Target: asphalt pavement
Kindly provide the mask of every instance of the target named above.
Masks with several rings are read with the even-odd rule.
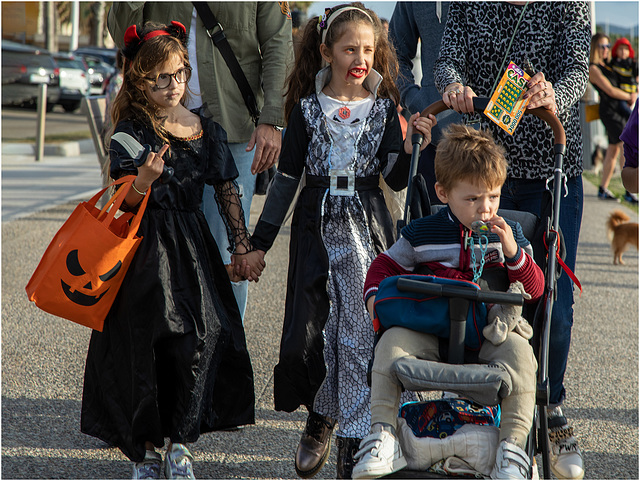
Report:
[[[126,479],[131,477],[131,464],[118,450],[79,432],[84,363],[90,330],[41,311],[26,299],[25,287],[50,240],[79,201],[100,188],[97,158],[89,154],[50,156],[37,165],[30,156],[5,153],[3,145],[2,168],[2,441],[1,477],[7,479]],[[585,181],[585,205],[576,273],[583,286],[582,296],[576,293],[575,316],[571,353],[565,381],[568,397],[563,410],[572,422],[585,459],[586,479],[638,479],[638,253],[633,248],[623,256],[627,265],[614,266],[604,224],[611,209],[620,205],[598,200],[595,187]],[[245,323],[248,346],[255,374],[256,424],[234,432],[204,434],[193,446],[196,476],[202,479],[294,479],[293,456],[307,415],[301,409],[291,414],[273,411],[273,368],[277,362],[284,306],[289,228],[285,226],[266,258],[267,267],[259,283],[251,285]],[[326,466],[316,475],[320,479],[335,479],[335,447]],[[251,212],[252,223],[257,219],[265,197],[256,197]],[[622,206],[633,218],[638,216]]]

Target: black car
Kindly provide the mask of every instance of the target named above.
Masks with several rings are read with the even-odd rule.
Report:
[[[51,110],[58,101],[60,96],[59,79],[59,71],[51,54],[46,50],[5,40],[2,40],[2,105],[36,105],[41,85],[47,83],[47,110]]]

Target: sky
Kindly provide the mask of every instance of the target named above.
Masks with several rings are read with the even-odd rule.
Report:
[[[599,24],[603,24],[607,22],[613,25],[624,27],[632,27],[638,25],[638,1],[614,2],[598,1],[600,2],[595,2],[596,6],[596,22]]]
[[[616,25],[622,27],[630,27],[638,25],[638,8],[639,2],[636,0],[628,1],[595,1],[596,19],[596,24],[602,24],[608,21],[612,25]],[[381,17],[390,19],[392,15],[395,3],[391,1],[371,1],[361,0],[367,7],[372,9]],[[337,0],[333,2],[314,2],[308,11],[309,17],[315,16],[324,12],[324,9],[340,3],[347,3],[347,0]]]

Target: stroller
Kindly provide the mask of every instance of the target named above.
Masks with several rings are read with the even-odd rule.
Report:
[[[475,286],[471,287],[436,283],[431,276],[406,275],[397,277],[396,290],[415,296],[448,298],[449,332],[447,363],[409,358],[398,359],[394,365],[394,373],[406,391],[441,391],[452,392],[472,401],[474,405],[491,406],[499,404],[505,395],[505,386],[510,384],[509,373],[484,364],[464,364],[465,333],[470,306],[480,303],[523,305],[523,294],[480,290]],[[523,315],[533,326],[532,346],[538,362],[535,411],[533,424],[527,442],[527,453],[532,462],[537,454],[541,454],[544,479],[550,479],[548,423],[549,390],[548,369],[550,322],[556,291],[556,283],[562,271],[560,258],[564,256],[562,238],[558,227],[563,179],[562,166],[566,140],[564,129],[555,115],[543,108],[525,111],[542,119],[552,128],[554,136],[554,177],[547,181],[540,218],[528,212],[499,210],[498,215],[520,223],[534,250],[534,259],[542,268],[545,278],[544,292],[537,303],[524,311]],[[412,136],[413,152],[404,219],[398,222],[398,231],[411,220],[437,212],[438,205],[431,208],[422,177],[416,174],[420,145],[423,139],[419,133]],[[404,469],[387,476],[395,478],[422,478],[435,477],[429,472]],[[426,108],[421,115],[437,114],[449,108],[441,100]],[[475,112],[483,112],[488,102],[487,98],[474,98]],[[533,462],[528,478],[534,478],[535,465]]]

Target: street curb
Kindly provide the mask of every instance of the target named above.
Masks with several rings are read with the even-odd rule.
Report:
[[[88,153],[95,153],[94,143],[90,138],[77,141],[65,142],[57,144],[45,144],[44,149],[44,155],[51,156],[61,156],[70,157]],[[2,155],[36,155],[35,143],[12,143],[2,142]]]

